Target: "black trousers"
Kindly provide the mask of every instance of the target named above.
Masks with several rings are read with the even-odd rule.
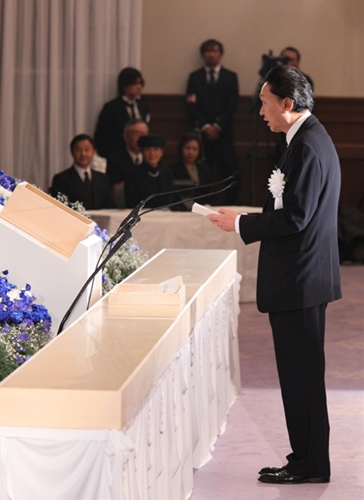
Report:
[[[275,352],[288,432],[292,451],[287,457],[288,462],[287,469],[291,474],[307,477],[330,477],[329,445],[329,427],[324,376],[325,370],[324,341],[326,303],[301,310],[269,313],[269,318],[273,333]]]

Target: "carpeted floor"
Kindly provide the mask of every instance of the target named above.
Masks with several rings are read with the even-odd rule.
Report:
[[[331,430],[330,452],[331,456],[332,476],[330,484],[272,485],[263,484],[257,481],[257,471],[264,466],[277,466],[286,463],[285,456],[290,450],[286,431],[273,350],[273,346],[267,315],[258,313],[255,304],[242,304],[239,324],[242,394],[236,401],[230,411],[226,432],[217,440],[212,460],[204,467],[195,472],[192,500],[364,500],[364,266],[341,266],[343,299],[328,305],[327,314],[326,341],[326,380]]]

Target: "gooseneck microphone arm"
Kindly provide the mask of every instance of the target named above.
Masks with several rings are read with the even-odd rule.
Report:
[[[58,336],[63,330],[65,324],[79,300],[91,282],[100,271],[104,268],[106,264],[119,249],[132,235],[131,231],[140,220],[141,216],[151,212],[185,203],[187,201],[192,201],[210,196],[213,194],[218,194],[237,185],[236,179],[238,174],[236,173],[231,176],[223,180],[216,183],[201,186],[191,187],[166,193],[155,193],[143,200],[124,218],[116,232],[108,242],[100,256],[97,266],[82,287],[61,321],[57,333]],[[232,180],[228,185],[219,190],[184,200],[178,201],[165,205],[140,212],[148,201],[155,197],[167,194],[177,194],[182,192],[191,191],[190,189],[210,187],[220,184]],[[109,251],[107,255],[101,263],[100,261],[107,247]]]
[[[238,184],[236,180],[235,180],[223,188],[214,192],[200,195],[195,197],[177,201],[159,207],[153,208],[146,210],[139,214],[140,217],[148,213],[166,208],[168,208],[182,204],[186,202],[192,201],[208,197],[209,196],[222,193],[223,192],[231,188],[236,186]]]

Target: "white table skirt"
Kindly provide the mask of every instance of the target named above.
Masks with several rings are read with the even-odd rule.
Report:
[[[193,483],[193,468],[199,468],[209,461],[218,435],[224,432],[228,410],[240,392],[239,352],[237,334],[237,320],[239,312],[239,279],[237,275],[204,314],[180,349],[174,359],[122,430],[96,431],[5,427],[0,427],[0,498],[4,500],[72,500],[124,500],[187,499],[191,496]]]

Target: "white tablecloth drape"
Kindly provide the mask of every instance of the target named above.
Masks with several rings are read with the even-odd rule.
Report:
[[[113,430],[98,431],[0,427],[0,498],[4,500],[72,500],[108,500],[187,499],[191,496],[193,481],[193,468],[201,467],[209,460],[217,438],[225,429],[227,412],[240,391],[239,356],[237,334],[239,279],[238,274],[208,309],[187,338],[171,363],[121,431]]]

